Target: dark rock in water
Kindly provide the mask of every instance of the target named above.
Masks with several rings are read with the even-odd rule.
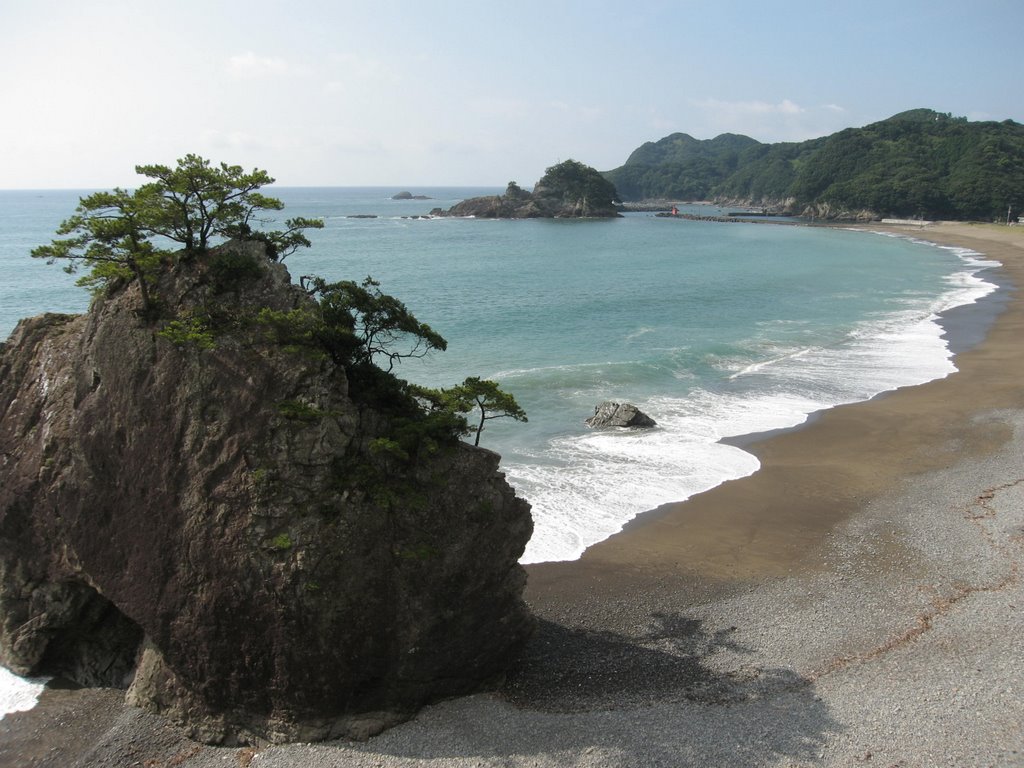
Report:
[[[425,200],[432,199],[428,196],[424,195],[414,195],[408,191],[402,191],[392,196],[391,200]]]
[[[193,737],[213,743],[363,738],[410,716],[425,702],[479,690],[498,680],[534,625],[522,598],[526,575],[517,562],[533,529],[529,509],[498,472],[499,456],[457,441],[405,461],[375,449],[387,430],[387,416],[351,399],[346,369],[326,358],[270,342],[252,319],[262,307],[283,314],[310,307],[313,299],[291,282],[284,266],[267,260],[259,243],[226,246],[257,260],[261,274],[226,293],[217,289],[205,259],[182,261],[152,286],[168,314],[225,318],[214,349],[175,343],[156,334],[165,322],[140,318],[138,285],[123,286],[98,299],[84,316],[48,315],[21,321],[0,351],[0,662],[20,674],[59,673],[85,685],[129,686],[127,701],[183,722]]]
[[[622,404],[610,401],[606,401],[595,407],[595,414],[586,420],[587,425],[593,427],[626,427],[647,428],[656,427],[656,422],[633,405],[626,403]]]
[[[593,169],[571,159],[548,169],[531,192],[522,189],[514,182],[510,182],[504,194],[472,198],[462,201],[446,211],[437,207],[430,212],[434,216],[523,219],[528,218],[603,218],[620,216],[615,201],[617,194],[614,186]]]
[[[375,214],[354,214],[352,215],[347,215],[346,218],[355,219],[375,219],[379,216]]]

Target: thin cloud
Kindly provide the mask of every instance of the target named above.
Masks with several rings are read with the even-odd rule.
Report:
[[[240,131],[224,131],[213,129],[208,129],[202,133],[201,141],[205,145],[219,150],[254,149],[267,148],[267,143],[251,134]]]
[[[488,97],[481,99],[477,99],[472,105],[476,112],[487,117],[495,117],[508,120],[526,120],[532,118],[535,112],[533,105],[526,100],[501,97]]]
[[[553,111],[584,122],[588,122],[602,118],[606,113],[604,109],[600,107],[570,103],[562,101],[550,101],[548,104],[549,108]]]
[[[391,65],[375,58],[362,56],[351,53],[331,53],[327,60],[327,67],[333,76],[326,86],[336,89],[346,81],[353,80],[363,83],[389,85],[400,83],[402,79],[398,71]]]
[[[690,102],[695,111],[694,121],[709,136],[727,132],[745,134],[763,141],[799,141],[828,134],[845,127],[842,123],[847,111],[844,107],[833,103],[811,106],[804,106],[790,99],[771,102],[759,100],[731,101],[709,98]]]
[[[288,62],[284,58],[271,56],[259,56],[251,51],[242,54],[231,56],[226,63],[226,71],[230,76],[240,79],[248,79],[285,74],[289,72],[291,68]]]
[[[785,99],[777,103],[772,103],[761,101],[728,101],[712,99],[693,101],[694,106],[713,114],[721,116],[761,116],[769,114],[795,115],[805,113],[807,110],[789,99]]]

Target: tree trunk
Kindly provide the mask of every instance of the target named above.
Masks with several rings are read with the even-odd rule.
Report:
[[[483,407],[483,405],[478,402],[481,412],[480,420],[476,432],[474,446],[479,446],[480,436],[482,431],[484,427],[484,423],[486,419],[486,412]]]
[[[133,263],[132,268],[140,288],[140,293],[143,305],[143,310],[146,315],[150,313],[152,305],[148,287],[146,283],[146,278],[142,270],[137,264]]]

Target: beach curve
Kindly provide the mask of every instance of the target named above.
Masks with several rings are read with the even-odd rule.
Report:
[[[111,701],[77,739],[29,762],[5,762],[29,754],[18,744],[45,728],[47,713],[62,706],[80,712],[87,694],[52,696],[45,707],[0,721],[0,763],[30,765],[124,765],[127,757],[185,766],[248,764],[256,766],[425,765],[723,766],[892,764],[1024,765],[1022,646],[1024,595],[1019,572],[1024,548],[1024,360],[1020,354],[1024,301],[1016,287],[983,342],[957,356],[957,374],[824,412],[807,427],[747,444],[763,465],[757,473],[643,516],[614,537],[589,549],[579,561],[530,565],[527,598],[541,620],[538,635],[502,692],[446,702],[367,743],[277,746],[247,751],[194,746],[157,719]],[[1005,283],[1024,286],[1024,232],[1017,228],[944,224],[899,232],[948,245],[973,248],[1001,262]]]

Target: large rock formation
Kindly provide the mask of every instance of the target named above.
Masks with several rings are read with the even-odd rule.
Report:
[[[594,415],[584,421],[588,426],[596,427],[651,428],[657,426],[655,420],[631,404],[606,401],[596,405]]]
[[[548,169],[543,177],[536,184],[532,193],[522,189],[514,181],[509,184],[504,195],[486,196],[467,199],[446,210],[435,208],[430,215],[490,218],[603,218],[620,216],[616,205],[617,195],[615,187],[592,168],[572,160],[568,160]]]
[[[386,416],[351,399],[345,369],[329,359],[270,342],[253,316],[260,306],[286,312],[312,301],[279,265],[264,259],[259,245],[233,246],[258,263],[260,274],[226,291],[203,262],[181,262],[153,290],[189,330],[188,318],[212,312],[225,322],[211,350],[199,334],[179,333],[178,344],[156,333],[162,325],[139,317],[137,287],[122,288],[79,317],[48,315],[22,321],[0,351],[0,662],[20,674],[61,674],[86,685],[129,685],[128,701],[167,714],[207,742],[363,737],[405,718],[429,700],[470,692],[496,681],[533,626],[521,597],[526,575],[517,562],[533,529],[528,504],[516,497],[498,470],[498,455],[456,441],[406,461],[378,448],[390,428]]]

